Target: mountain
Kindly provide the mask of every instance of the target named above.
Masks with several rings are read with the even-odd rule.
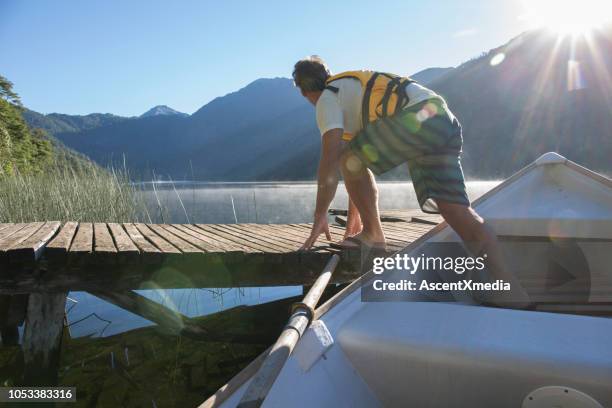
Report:
[[[153,116],[167,115],[176,115],[184,117],[189,116],[188,114],[181,112],[175,110],[165,105],[157,105],[144,113],[140,116],[141,118]]]
[[[131,118],[114,115],[109,113],[104,114],[100,113],[94,113],[86,115],[72,115],[53,113],[45,115],[25,108],[22,115],[30,127],[35,128],[40,128],[54,135],[64,133],[77,133],[83,131],[111,125],[117,123],[123,122]]]
[[[464,135],[463,167],[468,176],[480,178],[506,177],[546,151],[554,150],[573,160],[593,169],[611,173],[612,169],[609,158],[612,154],[612,78],[609,68],[612,64],[612,29],[592,34],[588,42],[583,39],[560,38],[545,31],[528,32],[455,68],[429,68],[411,76],[444,96],[449,106],[462,124]],[[143,178],[158,177],[206,180],[302,180],[314,178],[319,154],[320,141],[312,108],[287,78],[259,79],[232,93],[216,98],[191,115],[153,115],[130,118],[96,114],[81,116],[28,114],[28,123],[39,122],[66,145],[90,157],[98,163],[122,165],[124,157],[131,173]],[[405,168],[400,168],[387,177],[406,177]]]
[[[132,174],[142,178],[159,177],[169,177],[174,179],[227,180],[258,180],[278,163],[278,159],[298,152],[306,146],[317,144],[319,139],[314,120],[314,110],[295,88],[291,80],[284,78],[257,79],[238,91],[214,99],[190,116],[172,115],[162,115],[128,118],[75,132],[71,129],[54,133],[57,138],[70,147],[105,165],[110,164],[122,166],[124,158]],[[311,178],[311,174],[301,171],[300,178]]]
[[[433,68],[428,68],[418,72],[410,76],[413,79],[423,85],[426,85],[440,78],[445,75],[454,70],[453,67],[444,68],[438,67],[431,67]]]

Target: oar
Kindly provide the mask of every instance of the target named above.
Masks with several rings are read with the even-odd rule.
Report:
[[[256,408],[261,406],[294,347],[312,320],[314,313],[314,309],[322,295],[340,259],[338,255],[333,255],[303,300],[293,305],[291,317],[268,355],[250,383],[238,406],[240,408]]]

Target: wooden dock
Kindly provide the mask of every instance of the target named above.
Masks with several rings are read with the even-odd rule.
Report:
[[[169,332],[205,341],[231,341],[231,334],[219,332],[203,326],[197,321],[139,294],[135,289],[309,285],[314,281],[332,254],[340,254],[342,260],[333,277],[334,283],[343,283],[356,279],[362,272],[360,251],[342,251],[333,248],[322,238],[312,250],[298,251],[310,232],[311,224],[153,224],[131,223],[88,223],[47,221],[43,222],[0,224],[0,335],[4,344],[19,344],[19,326],[23,325],[23,376],[19,383],[26,386],[51,386],[57,383],[67,295],[70,291],[85,291],[121,308],[151,321]],[[383,214],[383,225],[389,249],[393,251],[401,249],[431,229],[435,221],[417,218],[418,214],[401,212],[389,220],[389,214]],[[343,239],[344,227],[330,226],[333,242]],[[336,210],[338,223],[343,224],[342,214]]]
[[[0,224],[0,293],[10,294],[62,290],[93,290],[101,287],[117,289],[207,287],[229,287],[303,285],[310,284],[332,253],[340,253],[343,260],[334,279],[337,283],[353,280],[360,273],[359,256],[332,248],[323,236],[311,251],[297,251],[310,233],[311,224],[168,224],[49,222]],[[422,213],[405,211],[394,219],[383,222],[389,250],[396,251],[404,247],[432,228],[437,221]],[[331,225],[332,241],[340,241],[345,230],[341,226]],[[383,213],[382,220],[389,219],[389,213]],[[338,221],[342,224],[342,216],[338,214]]]

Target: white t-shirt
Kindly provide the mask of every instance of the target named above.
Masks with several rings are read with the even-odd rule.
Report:
[[[332,129],[341,128],[344,132],[344,139],[348,140],[358,132],[361,128],[361,114],[362,88],[359,80],[352,78],[344,78],[333,81],[333,86],[339,88],[337,93],[327,89],[323,91],[316,104],[316,119],[321,135]],[[405,106],[410,106],[432,98],[441,98],[435,92],[416,83],[412,83],[406,86],[406,92],[410,102]]]

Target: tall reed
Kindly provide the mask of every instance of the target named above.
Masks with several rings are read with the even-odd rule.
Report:
[[[0,222],[27,222],[51,220],[60,221],[107,222],[149,222],[148,212],[143,198],[135,185],[131,184],[126,170],[104,169],[94,165],[88,165],[78,169],[66,167],[55,167],[42,174],[34,175],[18,174],[0,177]]]

